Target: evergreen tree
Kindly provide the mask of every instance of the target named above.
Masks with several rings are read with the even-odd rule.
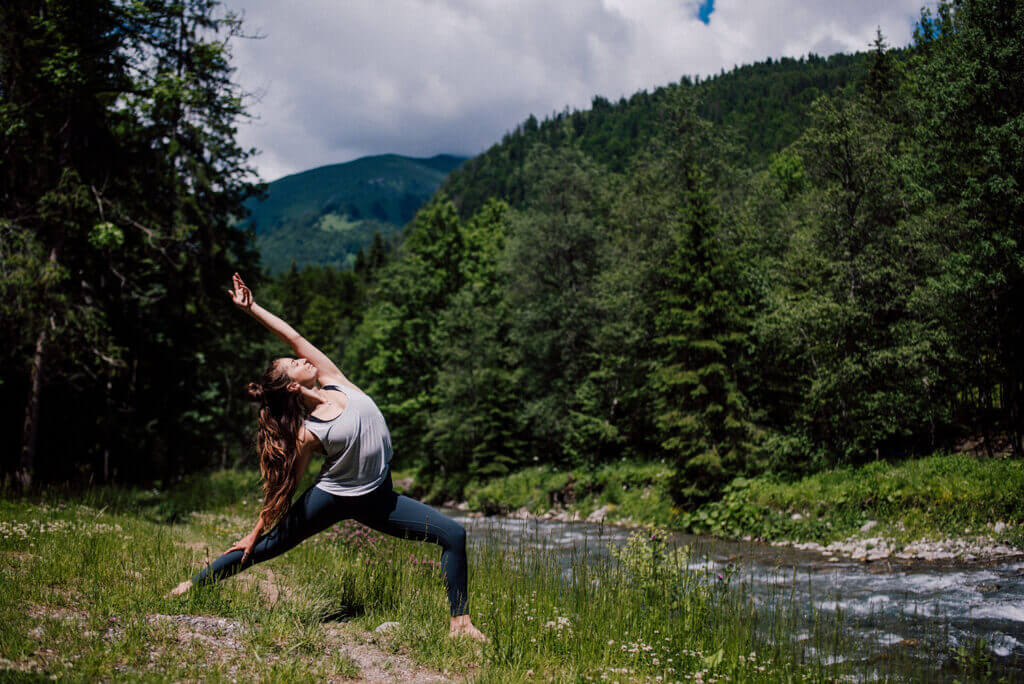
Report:
[[[663,437],[662,446],[670,455],[675,466],[673,494],[679,503],[694,505],[714,496],[732,477],[745,471],[752,445],[747,403],[734,373],[746,342],[747,321],[743,316],[742,300],[735,288],[739,282],[729,257],[717,241],[720,217],[700,171],[693,165],[683,171],[685,180],[679,190],[678,217],[671,230],[674,247],[662,269],[663,290],[659,293],[659,310],[655,321],[659,354],[650,378],[657,395],[655,406],[657,425]]]
[[[552,462],[592,463],[595,443],[578,441],[576,429],[590,420],[586,405],[581,405],[579,391],[599,363],[593,343],[601,320],[595,297],[596,282],[607,256],[607,219],[614,178],[577,150],[567,147],[552,153],[539,148],[531,152],[525,171],[535,195],[527,208],[512,215],[508,251],[508,304],[514,312],[509,336],[528,430],[534,441],[531,447]]]
[[[967,0],[940,4],[935,15],[925,11],[918,26],[909,95],[915,116],[914,138],[921,156],[922,183],[934,193],[934,211],[929,215],[928,236],[941,252],[940,272],[923,284],[916,300],[921,312],[949,334],[950,370],[958,385],[955,401],[960,414],[976,433],[984,434],[990,452],[996,430],[1007,434],[1017,455],[1024,455],[1024,261],[1019,257],[1024,240],[1024,100],[1024,15],[1019,2],[1008,0]]]
[[[512,313],[504,297],[507,275],[501,267],[508,233],[507,205],[493,200],[470,219],[464,229],[465,257],[461,263],[463,285],[440,314],[432,338],[439,354],[436,386],[437,401],[429,419],[429,431],[425,439],[428,451],[444,464],[445,470],[463,480],[506,474],[523,461],[519,432],[521,428],[517,415],[522,399],[515,390],[508,341]]]

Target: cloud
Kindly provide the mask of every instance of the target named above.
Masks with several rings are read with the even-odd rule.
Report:
[[[240,127],[239,142],[263,151],[254,161],[262,177],[269,180],[310,167],[388,152],[419,156],[443,153],[474,155],[484,150],[532,113],[541,118],[564,108],[587,108],[595,94],[614,99],[677,80],[684,75],[705,75],[771,57],[865,50],[880,26],[891,44],[907,44],[921,0],[867,0],[855,3],[842,2],[707,0],[572,0],[384,0],[377,2],[226,0],[230,8],[244,11],[248,32],[264,34],[263,39],[238,41],[234,46],[236,78],[247,90],[261,95],[249,108],[257,119]]]

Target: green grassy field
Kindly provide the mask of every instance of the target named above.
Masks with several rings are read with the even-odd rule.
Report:
[[[260,679],[270,681],[341,680],[365,676],[368,659],[394,669],[395,679],[439,677],[477,681],[820,681],[849,674],[850,663],[829,665],[830,657],[851,651],[840,617],[817,616],[807,639],[794,642],[795,617],[782,586],[778,600],[756,605],[732,577],[687,568],[686,550],[668,546],[665,533],[653,529],[636,533],[627,547],[600,564],[574,563],[567,580],[554,556],[514,541],[472,548],[470,560],[471,617],[493,641],[486,645],[448,638],[447,601],[437,569],[438,547],[379,536],[353,523],[336,526],[280,557],[215,586],[192,591],[182,598],[168,599],[165,593],[249,529],[258,509],[254,472],[227,471],[196,478],[169,493],[103,487],[73,496],[56,490],[28,499],[4,496],[0,509],[0,680],[21,680],[33,676],[77,680]],[[400,625],[382,636],[372,631],[384,621]]]

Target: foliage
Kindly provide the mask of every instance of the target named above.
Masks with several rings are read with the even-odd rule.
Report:
[[[995,523],[1020,520],[1023,513],[1021,503],[1024,492],[1024,465],[1017,459],[990,460],[957,454],[937,455],[893,465],[878,461],[857,468],[843,467],[827,470],[791,482],[767,475],[751,479],[738,478],[727,487],[721,501],[709,503],[680,520],[686,529],[733,537],[749,535],[766,539],[784,538],[827,542],[853,536],[868,520],[878,520],[886,531],[907,541],[918,536],[961,535],[967,528],[982,533]]]
[[[223,287],[232,271],[256,264],[245,236],[231,227],[244,199],[254,191],[245,151],[234,140],[236,122],[244,114],[241,91],[231,83],[230,43],[242,34],[239,18],[209,1],[131,3],[112,0],[53,2],[37,7],[15,2],[0,9],[0,144],[5,149],[0,170],[5,292],[29,276],[39,284],[2,303],[6,334],[0,367],[6,445],[2,468],[53,477],[138,478],[172,475],[213,461],[226,462],[228,451],[244,442],[242,406],[230,396],[253,349],[232,329]],[[73,449],[65,440],[75,434]]]

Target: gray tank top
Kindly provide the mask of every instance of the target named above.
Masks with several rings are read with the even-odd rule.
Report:
[[[349,399],[343,412],[333,419],[327,421],[310,416],[305,421],[305,427],[319,439],[326,454],[324,465],[317,479],[316,487],[331,494],[341,496],[357,496],[372,491],[386,479],[388,467],[392,457],[392,448],[390,434],[382,414],[377,406],[369,396],[357,390],[336,385],[325,385],[324,389],[341,390]]]

